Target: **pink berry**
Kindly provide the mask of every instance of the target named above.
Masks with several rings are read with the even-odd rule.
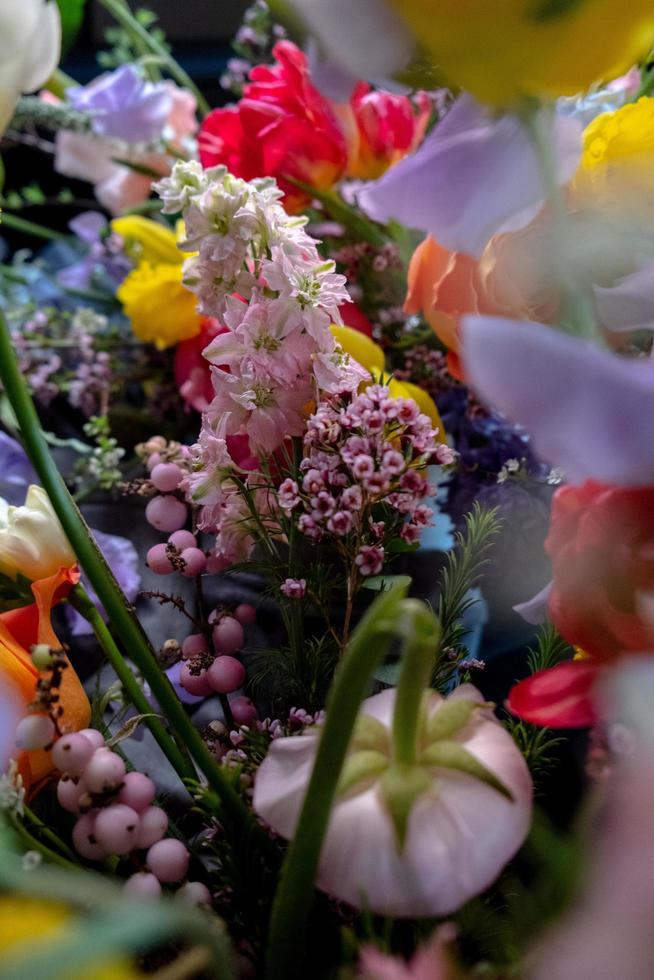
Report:
[[[134,771],[126,774],[122,787],[117,797],[117,802],[129,806],[138,813],[145,811],[152,803],[156,794],[156,788],[154,782],[144,774]]]
[[[161,886],[158,880],[153,874],[146,872],[137,872],[125,881],[123,891],[128,895],[139,898],[156,898],[160,896],[162,891]]]
[[[140,815],[140,824],[136,840],[136,846],[140,849],[146,849],[162,839],[168,827],[168,818],[165,812],[159,807],[155,806],[150,806]]]
[[[176,891],[176,896],[193,905],[204,906],[209,906],[213,903],[210,891],[202,882],[194,881],[188,881]]]
[[[154,497],[147,504],[145,512],[146,520],[156,529],[163,532],[172,532],[182,528],[187,518],[187,508],[185,504],[172,495]]]
[[[172,533],[169,537],[168,541],[180,552],[188,548],[193,548],[197,547],[197,539],[191,532],[185,529],[181,529]]]
[[[48,715],[42,714],[30,714],[21,719],[15,729],[15,744],[18,748],[28,751],[32,751],[46,748],[53,740],[56,734],[54,723]]]
[[[52,760],[57,769],[64,773],[76,775],[81,773],[95,752],[95,748],[91,741],[79,733],[72,733],[61,737],[55,744],[52,750]]]
[[[244,643],[244,635],[243,628],[239,621],[231,616],[224,616],[213,629],[213,640],[215,649],[219,653],[230,655],[243,647]]]
[[[77,781],[65,775],[57,784],[56,793],[59,804],[66,811],[72,813],[79,813],[79,799],[83,792],[86,792],[86,787],[81,781]]]
[[[209,645],[204,634],[196,633],[186,637],[181,646],[182,655],[183,659],[188,659],[197,656],[198,654],[208,652]]]
[[[154,451],[148,458],[147,463],[147,468],[151,471],[158,465],[162,462],[162,458],[160,453],[158,451]]]
[[[96,729],[90,728],[79,730],[78,734],[82,735],[90,741],[94,748],[100,748],[105,746],[105,739],[101,732]]]
[[[134,809],[123,804],[116,803],[110,805],[99,812],[95,820],[94,835],[99,844],[108,853],[114,855],[126,855],[136,847],[137,836],[139,828],[139,815]]]
[[[166,575],[174,572],[174,567],[169,558],[167,552],[166,545],[162,543],[157,543],[148,550],[146,557],[146,564],[155,574]]]
[[[243,626],[253,624],[256,620],[256,611],[255,607],[249,604],[241,604],[234,610],[234,616]]]
[[[150,871],[162,882],[168,883],[178,881],[184,878],[187,872],[189,863],[189,853],[186,847],[180,841],[173,838],[167,838],[156,843],[149,849],[146,858],[146,864]]]
[[[80,817],[75,824],[72,833],[72,840],[75,848],[80,855],[86,859],[94,861],[98,861],[107,856],[106,852],[98,842],[94,833],[97,811],[93,811]]]
[[[180,671],[180,684],[187,692],[197,697],[206,697],[214,693],[213,689],[208,681],[207,675],[207,671],[203,669],[199,674],[194,674],[190,672],[188,664],[184,663]]]
[[[101,793],[117,789],[122,783],[126,774],[124,762],[117,754],[106,748],[97,749],[85,768],[84,773],[84,780],[88,789],[92,793]]]
[[[181,468],[175,463],[169,463],[161,462],[153,467],[150,474],[150,478],[156,489],[162,492],[169,492],[174,490],[178,487],[183,475]]]
[[[207,571],[212,574],[216,574],[226,570],[234,563],[222,555],[209,555],[207,562]]]
[[[232,712],[234,723],[239,726],[249,726],[257,717],[257,712],[255,707],[251,700],[246,697],[240,696],[230,700],[230,708]]]
[[[246,670],[242,663],[233,657],[224,655],[216,658],[207,671],[207,679],[214,691],[225,694],[232,693],[242,687],[246,677]]]
[[[185,567],[183,571],[184,576],[189,577],[195,577],[201,574],[205,571],[207,564],[207,560],[205,554],[198,548],[185,548],[181,554],[181,559],[185,562]]]

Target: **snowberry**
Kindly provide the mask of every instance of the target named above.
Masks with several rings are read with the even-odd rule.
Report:
[[[148,872],[137,872],[125,881],[123,888],[124,892],[131,896],[139,898],[156,898],[160,896],[162,891],[161,886],[157,878],[152,874]]]
[[[183,574],[187,577],[195,577],[201,574],[205,571],[207,564],[207,560],[203,551],[196,547],[191,547],[183,550],[181,554],[181,559],[184,563]]]
[[[166,575],[174,572],[174,567],[169,558],[166,545],[162,543],[157,543],[148,550],[146,557],[146,564],[155,574]]]
[[[191,532],[185,529],[181,529],[172,533],[168,538],[168,542],[174,546],[180,552],[188,548],[193,548],[197,547],[197,539]]]
[[[211,894],[208,888],[202,882],[194,881],[188,881],[177,890],[176,896],[193,905],[206,906],[210,906],[212,902]]]
[[[169,492],[174,490],[178,487],[183,475],[181,468],[175,463],[168,463],[162,462],[157,464],[151,469],[150,478],[156,489],[162,492]]]
[[[187,518],[187,508],[185,504],[173,496],[167,495],[165,496],[156,496],[148,502],[145,512],[146,520],[154,527],[161,532],[172,532],[182,528]]]
[[[166,814],[160,807],[154,806],[150,806],[141,814],[139,827],[136,840],[136,846],[141,849],[149,848],[163,837],[168,827],[168,818]]]
[[[135,848],[139,826],[139,815],[133,808],[120,803],[115,803],[101,810],[96,816],[94,828],[94,835],[97,841],[107,853],[115,855],[125,855]]]
[[[256,611],[255,607],[249,604],[239,604],[234,611],[234,616],[243,626],[253,624],[256,620]]]
[[[241,726],[249,726],[257,717],[257,712],[255,707],[251,700],[246,697],[240,696],[230,701],[230,707],[235,725]]]
[[[156,788],[154,782],[143,773],[134,771],[126,774],[123,784],[117,798],[117,802],[128,806],[140,813],[146,810],[152,803],[156,794]]]
[[[214,693],[213,689],[209,683],[206,670],[201,670],[199,674],[191,673],[188,664],[183,663],[180,673],[180,684],[187,692],[197,697],[206,697]]]
[[[183,659],[188,659],[196,656],[201,653],[208,652],[209,645],[204,634],[198,633],[188,635],[182,643],[181,650]]]
[[[80,855],[88,860],[97,861],[107,856],[106,852],[98,842],[94,833],[97,810],[83,815],[77,821],[74,826],[72,833],[72,839],[75,848]]]
[[[238,620],[231,616],[225,616],[213,627],[213,640],[215,649],[219,653],[230,655],[243,647],[244,643],[244,634],[242,625]]]
[[[109,749],[105,747],[96,750],[94,754],[84,769],[84,780],[88,789],[92,793],[101,793],[117,789],[122,783],[126,774],[124,762],[120,757]]]
[[[90,741],[94,748],[100,748],[105,746],[105,738],[97,729],[87,728],[88,729],[83,729],[78,732]]]
[[[18,724],[15,731],[15,744],[19,748],[30,751],[46,748],[53,740],[55,736],[55,727],[51,718],[44,714],[28,714]]]
[[[242,663],[233,657],[224,655],[216,658],[207,671],[207,680],[214,691],[225,694],[232,693],[242,687],[247,673]]]
[[[90,760],[95,751],[95,747],[89,739],[78,732],[62,736],[55,744],[52,750],[52,760],[54,764],[60,771],[68,774],[79,775]]]
[[[56,793],[58,802],[61,807],[68,812],[73,813],[79,813],[79,803],[81,794],[86,792],[86,788],[82,781],[78,781],[65,775],[57,782]]]
[[[180,841],[173,838],[168,838],[157,842],[149,849],[146,858],[147,868],[162,882],[175,882],[184,878],[187,872],[189,863],[189,853],[186,847]]]

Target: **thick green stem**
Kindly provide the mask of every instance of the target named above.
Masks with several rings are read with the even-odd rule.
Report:
[[[5,227],[31,235],[35,237],[50,241],[56,241],[64,239],[65,235],[39,224],[23,218],[6,211],[2,211],[0,218],[0,224]]]
[[[53,830],[49,827],[25,804],[23,804],[23,813],[25,818],[33,829],[38,831],[39,835],[51,845],[74,865],[79,863],[78,857]]]
[[[276,847],[258,824],[202,739],[158,664],[153,649],[133,609],[129,604],[70,494],[47,446],[36,411],[14,353],[10,333],[4,318],[0,313],[0,379],[17,420],[25,448],[76,555],[123,645],[147,682],[179,744],[184,745],[216,794],[220,798],[224,816],[243,832],[248,830],[272,858],[278,854]],[[184,768],[192,780],[196,774],[191,765]]]
[[[422,699],[429,685],[441,635],[440,625],[428,608],[418,600],[407,600],[404,611],[402,631],[407,638],[395,700],[392,733],[394,760],[401,764],[412,765],[417,761]]]
[[[182,779],[194,777],[194,770],[189,764],[188,758],[180,750],[159,718],[153,715],[153,709],[131,669],[121,653],[100,613],[82,586],[77,584],[69,595],[69,602],[91,626],[100,646],[119,679],[128,698],[139,713],[146,716],[144,720],[168,759]]]
[[[153,53],[176,81],[195,95],[199,111],[205,116],[211,109],[210,105],[192,79],[181,66],[145,27],[138,22],[127,5],[118,0],[100,0],[100,2],[123,28],[134,38],[137,43]]]
[[[268,953],[265,976],[269,980],[287,980],[303,974],[303,945],[321,848],[344,761],[361,702],[366,693],[372,674],[384,655],[389,642],[405,626],[402,614],[403,602],[408,586],[408,582],[396,582],[389,592],[382,593],[368,611],[354,632],[349,645],[337,668],[326,706],[326,719],[321,736],[311,777],[297,827],[284,864],[273,906],[268,939]]]
[[[56,865],[67,870],[72,870],[79,871],[81,867],[59,853],[54,851],[30,833],[21,821],[16,817],[9,817],[10,824],[27,851],[33,851],[40,854],[50,864]]]

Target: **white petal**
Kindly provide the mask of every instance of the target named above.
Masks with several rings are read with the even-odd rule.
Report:
[[[58,65],[61,49],[61,24],[58,6],[53,0],[41,5],[37,24],[22,54],[20,83],[22,92],[31,92],[46,83]]]

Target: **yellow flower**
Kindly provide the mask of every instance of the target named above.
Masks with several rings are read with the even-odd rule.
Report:
[[[583,156],[572,187],[576,203],[640,215],[645,210],[651,213],[654,194],[654,98],[644,97],[634,103],[628,104],[615,111],[602,114],[592,121],[583,133]]]
[[[124,239],[126,252],[139,264],[127,276],[117,291],[117,295],[137,337],[144,342],[152,342],[161,350],[195,336],[200,332],[202,319],[196,309],[196,298],[182,283],[183,254],[177,246],[177,236],[174,231],[159,223],[139,216],[128,216],[113,220],[111,229]]]
[[[0,895],[0,953],[2,957],[3,971],[10,977],[12,966],[19,968],[23,957],[31,955],[41,941],[58,940],[79,930],[81,939],[81,929],[66,906],[39,899],[26,898],[21,896]],[[73,973],[67,972],[64,980],[138,980],[142,975],[131,968],[126,960],[113,958],[99,965],[85,967]]]
[[[451,79],[484,101],[499,105],[509,104],[524,95],[572,95],[587,89],[592,82],[617,76],[647,54],[654,43],[654,4],[649,0],[390,0],[391,8],[406,22],[428,57]]]

